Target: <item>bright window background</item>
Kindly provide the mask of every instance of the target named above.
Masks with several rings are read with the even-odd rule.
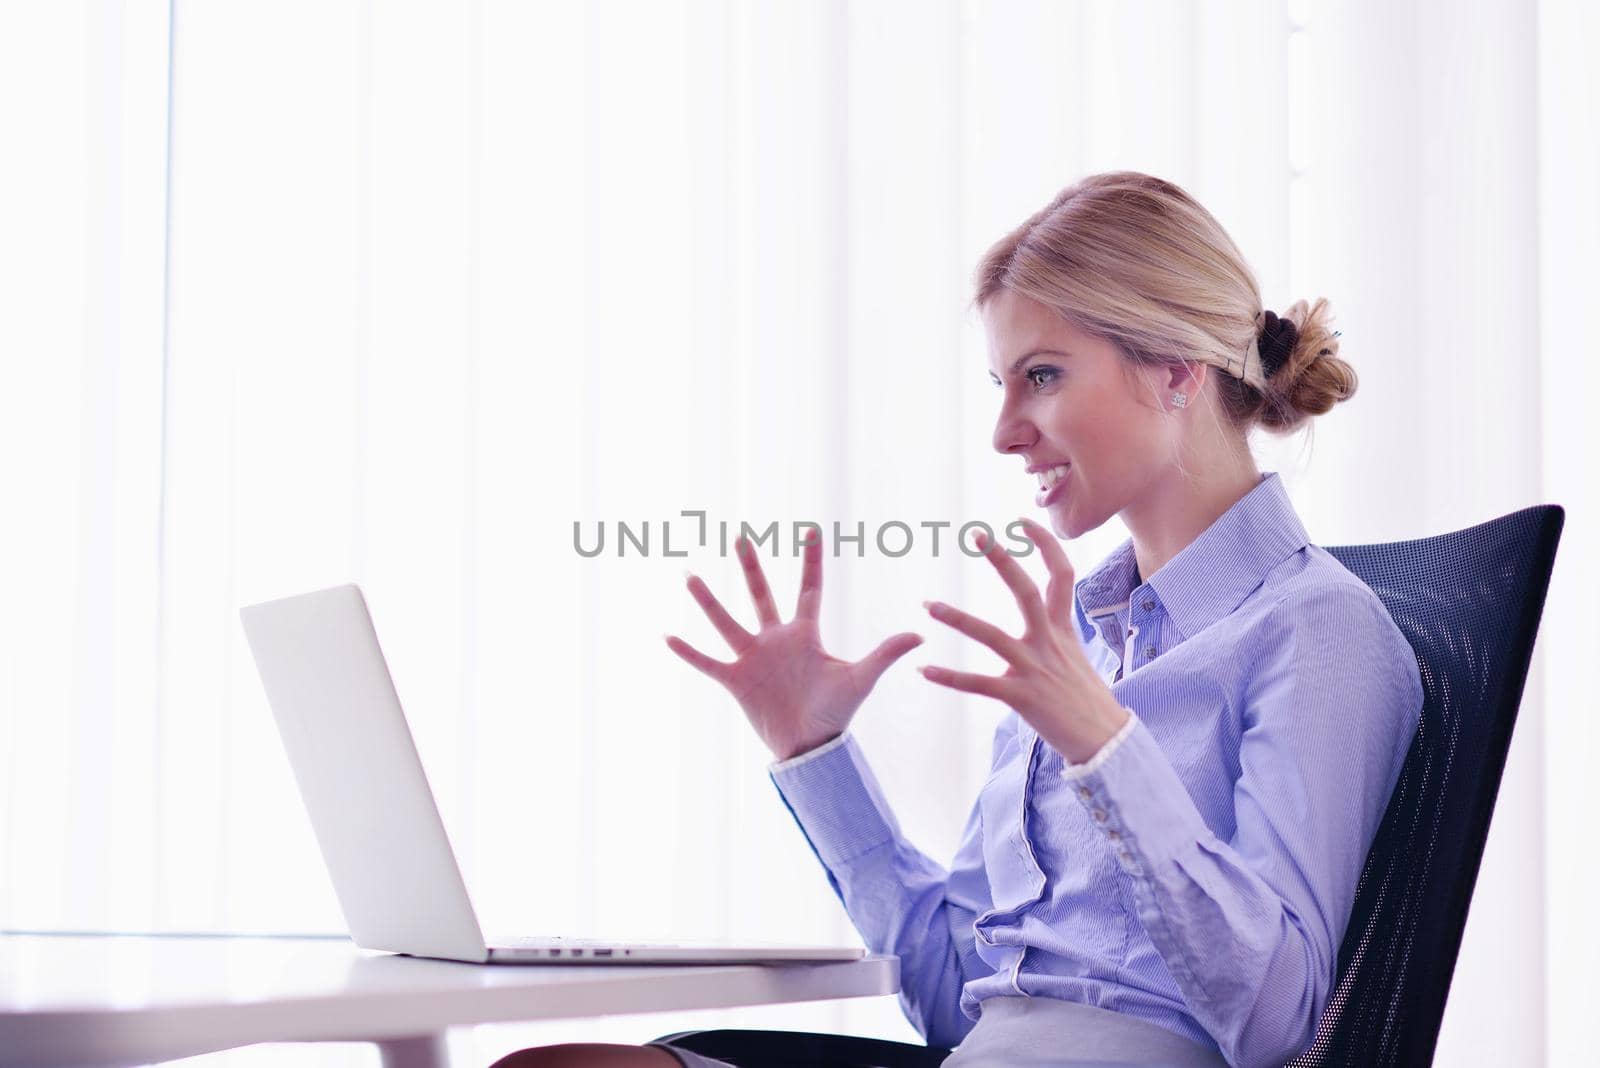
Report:
[[[1580,3],[1457,5],[1100,3],[415,2],[153,3],[0,6],[0,443],[8,519],[0,528],[0,923],[14,929],[340,931],[344,928],[238,625],[238,605],[345,581],[361,582],[480,917],[488,931],[834,941],[857,937],[766,776],[767,754],[728,697],[665,650],[664,630],[722,656],[720,641],[681,587],[687,565],[750,621],[737,569],[712,546],[663,557],[661,521],[684,548],[693,508],[717,521],[863,523],[1012,518],[1032,510],[1029,482],[989,447],[995,406],[968,284],[981,251],[1081,173],[1128,167],[1171,177],[1208,205],[1252,261],[1269,308],[1328,295],[1362,388],[1304,440],[1255,442],[1261,468],[1281,471],[1316,542],[1335,544],[1424,536],[1550,500],[1568,508],[1566,532],[1439,1047],[1442,1065],[1582,1063],[1595,990],[1593,702],[1585,671],[1599,638],[1589,462],[1599,443],[1586,407],[1596,344],[1574,321],[1597,283],[1600,96],[1586,51],[1597,17]],[[910,664],[984,662],[919,611],[927,595],[1009,619],[1006,592],[970,560],[920,543],[907,557],[829,558],[822,625],[831,650],[854,658],[903,628],[930,640],[883,679],[855,726],[911,840],[946,861],[983,775],[996,708],[931,688]],[[773,1026],[916,1037],[891,999],[457,1030],[450,1042],[463,1066],[543,1041],[637,1041],[691,1026]],[[376,1064],[370,1047],[269,1046],[194,1059],[194,1064]],[[651,556],[579,558],[572,525],[652,521]],[[1067,547],[1082,572],[1127,535],[1115,520]],[[781,606],[792,606],[799,568],[787,557],[767,565]]]

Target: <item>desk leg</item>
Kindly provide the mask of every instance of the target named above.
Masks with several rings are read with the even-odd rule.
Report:
[[[449,1068],[448,1052],[444,1032],[434,1034],[399,1038],[377,1040],[382,1068]]]

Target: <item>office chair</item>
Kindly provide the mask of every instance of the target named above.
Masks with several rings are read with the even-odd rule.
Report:
[[[1565,514],[1561,506],[1542,504],[1443,535],[1402,542],[1326,548],[1378,594],[1417,655],[1425,696],[1419,727],[1364,866],[1338,958],[1337,981],[1309,1046],[1288,1062],[1288,1068],[1412,1068],[1430,1065],[1548,588]],[[722,1029],[683,1032],[660,1039],[734,1064],[778,1068],[919,1068],[940,1064],[950,1050],[882,1040],[800,1032]]]

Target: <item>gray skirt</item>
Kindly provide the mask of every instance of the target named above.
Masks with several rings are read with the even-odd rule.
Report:
[[[1029,1068],[1035,1066],[1155,1065],[1164,1068],[1229,1068],[1222,1054],[1152,1022],[1093,1006],[1046,997],[992,997],[982,1002],[980,1019],[959,1047],[943,1063],[942,1068]],[[688,1068],[728,1068],[730,1064],[666,1044],[649,1043],[672,1053]]]

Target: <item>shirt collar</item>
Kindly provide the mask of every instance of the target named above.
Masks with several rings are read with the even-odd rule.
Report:
[[[1280,562],[1309,543],[1308,536],[1276,471],[1264,473],[1255,486],[1141,585],[1135,586],[1137,563],[1131,536],[1075,585],[1075,616],[1085,643],[1095,635],[1089,616],[1113,611],[1147,587],[1156,595],[1182,640],[1192,636],[1233,611]]]

